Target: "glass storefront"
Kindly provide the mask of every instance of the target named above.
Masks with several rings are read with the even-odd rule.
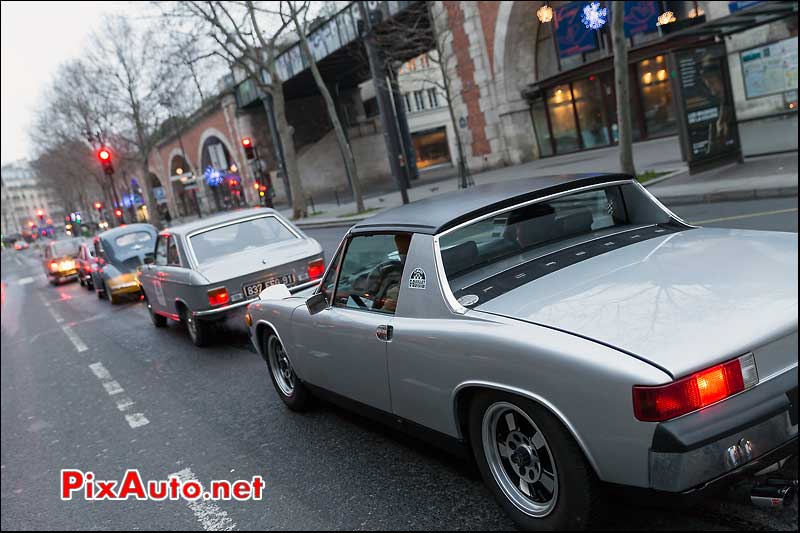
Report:
[[[641,92],[642,110],[646,128],[649,137],[676,134],[677,128],[667,65],[665,56],[660,55],[653,58],[644,60],[638,63],[636,68],[638,86]]]
[[[421,132],[412,133],[412,142],[417,158],[416,164],[419,169],[427,168],[434,165],[451,162],[448,141],[445,127],[434,129]]]
[[[589,149],[610,146],[618,141],[618,133],[613,71],[605,71],[545,89],[543,96],[531,101],[531,114],[538,145],[540,157],[562,154]],[[666,55],[658,55],[630,66],[631,86],[630,102],[632,117],[633,136],[635,141],[657,137],[677,134],[677,126]]]
[[[555,152],[561,154],[576,151],[580,149],[573,105],[573,100],[569,83],[552,88],[549,92],[549,96],[547,101],[547,105],[550,116],[550,122],[552,134],[555,145]]]
[[[609,124],[614,121],[606,114],[607,109],[599,81],[594,75],[589,78],[573,82],[572,88],[578,120],[581,128],[581,137],[583,148],[587,149],[610,145]]]

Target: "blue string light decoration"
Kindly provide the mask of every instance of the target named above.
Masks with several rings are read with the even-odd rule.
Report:
[[[607,20],[607,8],[600,8],[600,2],[594,1],[584,6],[582,11],[581,20],[586,28],[594,30],[598,30],[606,24]]]
[[[224,181],[224,177],[221,172],[215,169],[210,165],[204,170],[204,178],[209,186],[213,187],[217,186]]]

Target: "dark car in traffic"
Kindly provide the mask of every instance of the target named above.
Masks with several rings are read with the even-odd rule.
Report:
[[[120,303],[124,297],[137,297],[141,294],[137,276],[137,272],[140,266],[144,264],[145,257],[153,257],[157,232],[156,228],[150,224],[138,223],[125,225],[102,232],[94,238],[94,249],[98,264],[98,268],[91,273],[91,283],[95,288],[99,299],[106,298],[113,304]]]

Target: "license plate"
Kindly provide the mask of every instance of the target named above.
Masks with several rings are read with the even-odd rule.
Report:
[[[288,274],[282,276],[274,277],[267,280],[242,286],[243,288],[243,293],[246,298],[252,298],[259,295],[261,291],[270,286],[278,284],[284,284],[291,287],[295,282],[295,278],[294,274]]]

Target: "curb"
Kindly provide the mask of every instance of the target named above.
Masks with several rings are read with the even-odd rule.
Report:
[[[798,195],[798,186],[791,187],[781,187],[741,190],[722,191],[702,194],[692,194],[668,196],[663,196],[653,193],[662,203],[669,205],[680,205],[706,203],[712,203],[730,201],[740,201],[771,198],[791,197]]]
[[[655,185],[684,173],[688,172],[688,168],[681,168],[667,174],[640,184],[646,188]]]
[[[311,221],[307,222],[301,221],[291,221],[297,226],[302,229],[320,229],[342,227],[349,227],[361,221],[365,220],[370,217],[354,217],[352,218],[344,219],[340,221],[337,220],[313,222]]]

